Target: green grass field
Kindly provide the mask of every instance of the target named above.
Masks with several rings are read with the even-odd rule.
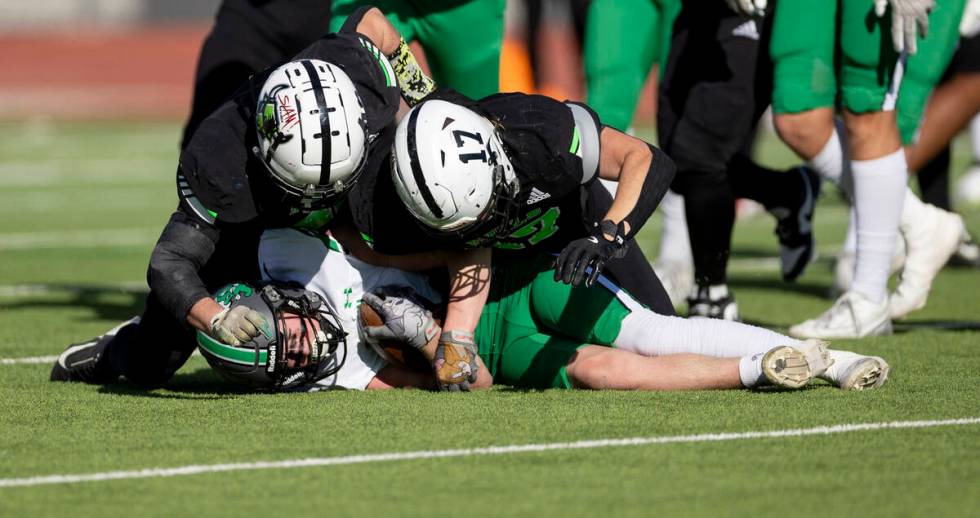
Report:
[[[848,394],[821,383],[799,392],[746,391],[661,393],[494,390],[470,395],[398,391],[388,393],[244,394],[218,381],[200,357],[194,357],[166,388],[145,393],[127,384],[103,387],[47,382],[51,361],[36,358],[58,354],[66,344],[96,335],[141,310],[148,254],[175,202],[174,168],[179,127],[169,124],[50,124],[0,126],[0,516],[168,516],[191,515],[487,516],[822,515],[976,515],[980,507],[980,424],[713,441],[688,438],[681,442],[375,462],[9,487],[9,479],[203,465],[607,439],[784,430],[847,424],[980,417],[980,271],[946,269],[936,281],[928,306],[898,326],[894,336],[836,343],[836,347],[883,356],[893,365],[892,378],[882,390]],[[815,222],[821,257],[797,284],[783,284],[771,258],[778,252],[769,217],[740,220],[734,240],[732,284],[746,320],[781,330],[826,308],[831,256],[843,238],[846,210],[832,193],[823,200]],[[793,164],[789,152],[764,135],[759,155],[769,165]],[[643,246],[652,255],[659,221],[644,230]],[[964,211],[974,236],[980,234],[980,210]],[[967,151],[959,145],[954,168],[963,170]]]

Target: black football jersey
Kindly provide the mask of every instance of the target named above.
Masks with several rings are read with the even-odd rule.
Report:
[[[544,96],[515,93],[495,94],[477,101],[471,100],[449,89],[439,89],[431,97],[464,105],[500,124],[503,143],[521,186],[517,201],[519,208],[508,226],[508,232],[494,237],[494,247],[502,251],[515,251],[533,247],[538,251],[559,251],[568,242],[585,234],[587,222],[582,210],[590,194],[581,188],[591,183],[598,175],[600,121],[591,109],[578,103],[562,102]],[[467,242],[434,237],[409,213],[395,191],[390,166],[361,179],[350,194],[350,209],[355,224],[365,240],[380,253],[397,254],[419,252],[442,247],[478,246],[480,239]]]

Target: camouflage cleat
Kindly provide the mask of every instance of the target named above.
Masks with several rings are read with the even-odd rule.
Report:
[[[768,351],[762,359],[763,374],[772,385],[790,389],[798,389],[809,383],[813,376],[806,354],[802,351],[788,346],[781,346]]]

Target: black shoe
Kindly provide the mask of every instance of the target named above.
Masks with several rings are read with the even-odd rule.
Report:
[[[107,346],[118,333],[129,327],[135,329],[139,322],[138,316],[114,328],[105,334],[85,342],[70,345],[57,359],[51,371],[50,376],[50,381],[75,382],[82,382],[94,384],[105,384],[118,380],[119,374],[113,371],[106,361],[102,359]]]
[[[814,257],[814,239],[812,229],[812,223],[816,202],[820,194],[821,184],[819,176],[807,167],[798,166],[785,174],[800,174],[803,178],[804,194],[799,204],[792,208],[780,207],[775,207],[768,210],[777,218],[777,225],[775,231],[780,243],[780,257],[782,278],[786,281],[793,281],[801,275]]]
[[[720,319],[732,321],[740,321],[737,305],[733,296],[725,284],[712,286],[704,285],[696,285],[694,293],[688,300],[688,316]]]

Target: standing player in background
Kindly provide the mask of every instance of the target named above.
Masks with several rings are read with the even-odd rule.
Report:
[[[781,0],[775,7],[770,54],[774,62],[773,112],[776,129],[782,139],[820,175],[839,185],[854,201],[857,225],[857,251],[854,283],[823,315],[790,328],[790,335],[821,338],[851,338],[890,333],[892,314],[905,312],[923,302],[933,276],[920,277],[902,299],[893,297],[891,311],[887,294],[887,280],[900,224],[909,244],[909,261],[926,263],[926,273],[939,271],[932,266],[944,263],[959,241],[964,226],[961,219],[925,205],[906,187],[908,169],[902,142],[910,141],[929,93],[947,66],[958,36],[957,27],[963,11],[964,1],[953,0],[937,3],[932,0],[844,0],[837,2]],[[834,124],[834,110],[838,95],[851,145],[851,160],[845,160]],[[925,236],[924,243],[912,243],[908,236]],[[844,175],[845,165],[850,165],[851,179]],[[928,25],[928,37],[920,39]]]
[[[497,92],[499,87],[500,54],[504,30],[504,16],[505,0],[334,0],[332,4],[331,31],[339,28],[347,17],[360,6],[373,5],[381,9],[406,42],[417,40],[423,47],[433,80],[438,84],[451,87],[470,97],[483,97]]]
[[[629,132],[640,93],[654,63],[659,65],[659,75],[662,76],[668,54],[673,23],[682,6],[680,0],[594,0],[589,7],[586,19],[584,43],[584,64],[587,86],[587,102],[600,116],[605,124],[624,132]],[[693,279],[692,258],[684,210],[683,198],[669,190],[659,208],[663,218],[663,228],[655,269],[673,303],[678,305],[689,294]]]
[[[756,124],[768,104],[771,90],[771,69],[767,54],[769,20],[761,12],[741,13],[720,1],[708,3],[686,3],[676,21],[661,91],[658,114],[658,136],[664,151],[676,161],[679,171],[671,188],[685,197],[686,217],[695,269],[695,287],[688,300],[690,315],[735,320],[739,317],[734,297],[727,286],[727,267],[735,215],[735,198],[747,198],[760,202],[776,217],[783,279],[794,280],[812,259],[813,243],[811,220],[820,185],[817,176],[805,168],[794,168],[784,173],[771,170],[755,164],[744,150],[750,146]]]

